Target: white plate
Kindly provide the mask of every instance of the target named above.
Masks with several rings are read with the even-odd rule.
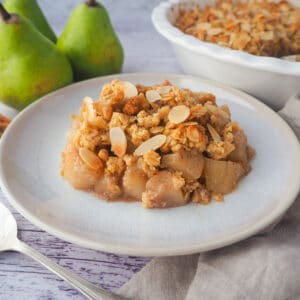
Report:
[[[134,255],[173,255],[193,253],[218,248],[239,241],[261,230],[279,218],[292,203],[298,192],[300,184],[300,152],[299,143],[293,132],[279,116],[263,104],[248,95],[212,82],[188,76],[164,74],[126,74],[99,78],[75,84],[48,95],[19,114],[2,138],[0,156],[2,189],[15,208],[29,220],[46,231],[65,240],[90,248],[118,253]],[[252,163],[253,171],[243,179],[235,192],[226,196],[224,204],[215,202],[208,206],[192,205],[170,209],[145,210],[139,203],[105,202],[90,194],[73,189],[59,174],[60,164],[60,154],[66,142],[66,134],[71,122],[69,114],[78,112],[83,97],[87,95],[97,98],[102,85],[114,78],[144,84],[157,83],[167,79],[176,85],[198,91],[207,91],[216,94],[219,104],[227,103],[231,109],[233,119],[238,121],[247,134],[251,145],[256,148],[257,154]]]

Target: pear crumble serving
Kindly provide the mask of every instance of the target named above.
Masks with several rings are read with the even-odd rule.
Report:
[[[104,85],[98,100],[94,102],[90,97],[84,99],[78,116],[72,116],[73,121],[66,146],[62,154],[61,174],[74,188],[93,191],[109,201],[118,200],[127,200],[140,201],[145,208],[160,208],[181,206],[189,202],[207,204],[213,200],[222,201],[223,195],[233,191],[241,178],[251,170],[249,162],[255,152],[247,143],[247,137],[237,123],[232,121],[229,108],[225,105],[218,107],[214,95],[179,88],[166,81],[161,84],[150,86],[135,85],[131,83],[115,80],[108,84]]]
[[[248,1],[232,0],[216,1],[216,5],[208,6],[202,9],[198,5],[194,9],[186,10],[181,10],[180,14],[175,23],[175,26],[185,33],[192,35],[201,40],[208,42],[215,43],[223,47],[244,51],[255,55],[279,57],[300,53],[300,8],[294,7],[287,1],[283,0],[252,0]]]

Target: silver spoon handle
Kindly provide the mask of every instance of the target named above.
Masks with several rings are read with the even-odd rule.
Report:
[[[29,256],[40,263],[54,273],[66,281],[89,299],[94,300],[118,300],[125,299],[113,294],[101,288],[100,288],[75,274],[65,269],[52,261],[43,255],[26,244],[19,240],[15,244],[14,250],[18,251]]]

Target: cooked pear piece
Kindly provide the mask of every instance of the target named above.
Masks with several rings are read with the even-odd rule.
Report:
[[[96,185],[95,188],[95,192],[106,199],[110,201],[114,200],[118,200],[118,198],[122,193],[121,189],[119,185],[118,178],[109,176],[105,173],[100,179]]]
[[[136,165],[128,167],[128,168],[125,172],[123,178],[123,187],[124,195],[129,198],[135,200],[141,200],[142,196],[142,193],[145,191],[148,178],[144,171]]]
[[[182,172],[183,176],[188,179],[197,179],[201,176],[204,166],[204,159],[202,154],[196,150],[189,151],[181,150],[180,152],[163,155],[162,160],[162,165],[167,168],[171,169],[175,171]]]
[[[38,98],[52,91],[71,83],[73,78],[72,69],[70,64],[65,56],[59,52],[51,41],[39,32],[29,20],[21,15],[9,14],[0,3],[0,41],[1,45],[0,50],[0,100],[8,105],[18,109],[22,109]]]
[[[74,187],[78,189],[89,189],[95,186],[102,175],[102,169],[93,169],[88,166],[81,158],[78,151],[72,144],[68,144],[62,155],[63,158],[62,163],[62,167],[63,171],[61,175]]]
[[[174,174],[168,171],[160,171],[155,175],[148,180],[146,186],[146,191],[142,195],[142,203],[144,207],[149,208],[159,208],[174,207],[181,206],[186,204],[188,199],[183,195],[182,188],[185,182],[180,179]]]
[[[249,162],[248,153],[247,137],[242,129],[239,129],[233,133],[234,139],[235,150],[230,153],[228,157],[229,160],[235,162],[241,163],[246,173],[248,173],[251,169]]]
[[[119,40],[112,26],[107,12],[104,6],[94,0],[90,0],[77,6],[72,13],[62,34],[58,39],[57,46],[70,60],[74,70],[76,80],[81,80],[94,77],[121,72],[123,63],[123,50]]]
[[[240,179],[245,173],[243,168],[241,164],[235,162],[229,161],[221,161],[210,159],[205,158],[204,176],[206,181],[206,186],[208,190],[213,192],[225,194],[232,192],[236,188],[237,184]]]
[[[71,129],[68,135],[68,142],[62,154],[61,175],[74,187],[78,189],[88,189],[92,188],[97,184],[103,173],[103,169],[100,164],[96,164],[91,168],[89,164],[87,164],[85,159],[83,159],[78,148],[74,145],[73,140],[76,136],[78,129],[79,131],[80,123],[77,121],[73,121]]]
[[[5,0],[3,3],[4,7],[6,8],[8,12],[18,14],[28,18],[42,34],[48,38],[55,43],[57,39],[56,38],[55,34],[51,28],[39,6],[36,0]]]

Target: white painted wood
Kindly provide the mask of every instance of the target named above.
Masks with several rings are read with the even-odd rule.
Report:
[[[0,201],[4,202],[14,214],[18,223],[20,238],[34,248],[70,270],[93,282],[113,291],[115,291],[126,282],[149,261],[149,258],[121,256],[85,249],[58,239],[40,230],[28,222],[10,206],[0,190]],[[108,8],[112,22],[120,38],[125,50],[125,61],[124,72],[162,72],[179,73],[180,70],[174,58],[173,51],[167,41],[156,33],[151,23],[150,15],[153,8],[160,0],[116,0],[112,1],[106,0],[101,2]],[[0,300],[35,299],[85,299],[67,284],[29,258],[17,253],[9,252],[0,254]],[[42,0],[38,1],[57,34],[61,32],[71,10],[81,0],[55,0],[51,1]]]

